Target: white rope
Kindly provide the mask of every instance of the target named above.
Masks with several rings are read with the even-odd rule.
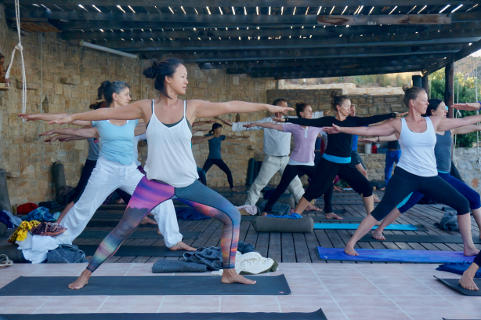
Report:
[[[19,0],[15,0],[15,5],[16,23],[18,38],[18,42],[12,51],[10,63],[7,69],[5,78],[8,80],[10,76],[10,72],[13,64],[15,53],[18,50],[20,53],[21,62],[22,70],[22,113],[26,113],[27,95],[27,84],[24,59],[23,51],[23,47],[21,41],[21,32],[20,15],[20,11]]]

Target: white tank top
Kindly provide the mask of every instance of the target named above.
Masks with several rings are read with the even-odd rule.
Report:
[[[429,117],[425,117],[427,128],[424,132],[420,133],[414,132],[410,130],[404,118],[401,119],[401,131],[399,139],[399,143],[401,148],[401,156],[397,165],[410,173],[418,176],[429,177],[438,175],[434,150],[436,142],[436,134],[431,120]]]
[[[184,110],[183,117],[179,122],[172,126],[167,126],[158,120],[155,114],[154,103],[152,99],[152,115],[147,127],[146,133],[148,148],[148,152],[145,169],[148,180],[158,180],[178,188],[188,186],[198,179],[197,168],[193,155],[191,145],[192,133],[189,127],[186,117],[186,101],[184,101]]]

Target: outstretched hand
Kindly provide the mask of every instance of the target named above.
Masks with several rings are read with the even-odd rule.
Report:
[[[253,123],[247,123],[249,124],[244,124],[243,127],[247,128],[251,128],[257,126]]]
[[[268,109],[269,112],[274,114],[279,113],[286,114],[290,111],[294,111],[294,109],[290,107],[286,107],[271,105],[270,106],[269,104]]]
[[[452,107],[459,110],[472,111],[476,111],[481,109],[481,103],[479,102],[475,103],[463,103],[453,104]]]
[[[38,119],[35,114],[29,114],[21,113],[17,115],[24,120],[29,121],[38,120]]]
[[[337,134],[342,132],[341,129],[341,127],[334,124],[331,125],[333,126],[327,127],[323,127],[322,129],[328,134]]]
[[[39,136],[47,136],[51,135],[56,134],[56,129],[53,129],[46,131],[39,134]]]

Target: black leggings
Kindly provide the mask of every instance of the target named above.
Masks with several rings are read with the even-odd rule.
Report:
[[[285,191],[293,179],[297,176],[301,177],[304,175],[308,175],[311,180],[314,175],[315,171],[315,166],[297,165],[287,165],[285,168],[279,184],[269,198],[267,203],[264,209],[265,212],[271,212],[272,208],[275,203]]]
[[[393,176],[389,181],[384,195],[381,201],[373,211],[372,215],[376,220],[380,221],[406,197],[412,192],[418,191],[428,196],[438,202],[443,203],[457,210],[458,215],[466,214],[470,212],[469,201],[447,182],[438,176],[428,177],[422,177],[410,173],[397,166]]]
[[[362,194],[364,198],[371,196],[373,191],[369,182],[355,167],[350,165],[350,163],[343,164],[331,162],[321,157],[320,163],[316,167],[316,171],[313,179],[306,191],[303,197],[307,200],[310,201],[329,191],[332,187],[333,181],[336,175],[347,182],[356,192]]]
[[[80,178],[73,192],[70,196],[68,202],[77,202],[84,190],[90,177],[91,173],[95,167],[97,161],[95,160],[89,160],[87,159],[84,164],[83,168],[82,169]]]
[[[229,168],[225,162],[221,159],[212,159],[208,158],[204,164],[202,169],[203,169],[206,175],[209,169],[210,169],[213,164],[217,165],[227,176],[230,188],[233,188],[233,180],[231,172]]]

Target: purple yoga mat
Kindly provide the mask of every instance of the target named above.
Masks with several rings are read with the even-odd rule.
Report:
[[[471,263],[475,257],[467,257],[463,255],[463,252],[455,251],[441,251],[419,250],[408,250],[386,249],[356,249],[360,256],[350,256],[344,253],[344,248],[326,248],[318,247],[319,256],[321,260],[355,261],[378,262],[397,262],[420,263]]]

